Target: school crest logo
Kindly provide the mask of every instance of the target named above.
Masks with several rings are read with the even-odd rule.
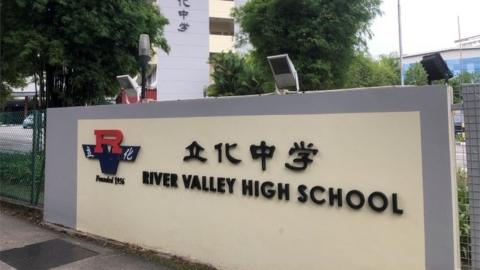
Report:
[[[94,133],[96,137],[96,145],[82,145],[83,150],[86,158],[89,159],[99,160],[102,173],[109,175],[116,175],[120,161],[133,162],[135,161],[140,150],[140,146],[121,146],[124,136],[120,130],[95,130]]]

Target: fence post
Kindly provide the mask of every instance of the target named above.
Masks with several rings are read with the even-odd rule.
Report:
[[[36,189],[35,196],[34,205],[38,205],[38,204],[44,181],[45,158],[45,122],[44,118],[46,114],[41,110],[38,117],[38,121],[37,128],[38,126],[37,137],[38,137],[37,142],[37,151],[40,155],[40,159],[36,159],[36,163],[40,163],[40,169],[37,165],[35,170],[39,170],[39,177],[36,182]]]
[[[470,241],[472,269],[480,269],[480,84],[472,84],[468,85],[464,85],[462,91],[464,115],[467,159],[467,168],[469,195],[470,237]]]
[[[36,169],[37,161],[38,135],[38,111],[33,111],[33,128],[32,149],[32,162],[31,173],[32,171],[31,188],[30,201],[33,206],[34,206],[36,190],[35,192],[36,186]]]

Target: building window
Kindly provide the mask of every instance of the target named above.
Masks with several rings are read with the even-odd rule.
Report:
[[[233,36],[234,34],[234,23],[233,19],[221,18],[210,18],[210,34],[217,35],[222,35]]]

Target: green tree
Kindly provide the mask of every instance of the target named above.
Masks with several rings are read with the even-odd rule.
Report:
[[[247,60],[243,70],[240,76],[240,87],[236,94],[239,95],[245,95],[262,94],[272,92],[275,90],[275,85],[271,76],[271,74],[267,73],[257,64],[253,61]]]
[[[417,63],[410,65],[410,67],[406,70],[405,75],[405,84],[410,85],[416,85],[418,86],[423,85],[427,85],[428,83],[427,73],[423,67],[420,63]]]
[[[213,70],[211,77],[214,83],[207,87],[207,92],[209,96],[225,96],[244,95],[261,94],[266,92],[273,91],[274,87],[272,81],[268,79],[268,75],[248,56],[244,56],[230,51],[226,53],[219,53],[212,56],[210,60]]]
[[[387,71],[386,75],[391,85],[399,85],[401,84],[401,80],[400,61],[398,54],[394,53],[392,53],[388,55],[381,55],[379,61],[379,65]]]
[[[480,83],[480,73],[478,72],[472,72],[474,73],[466,72],[462,72],[462,73],[449,80],[449,84],[453,89],[453,93],[454,103],[461,103],[461,85],[463,84]]]
[[[8,65],[1,70],[2,74],[15,73],[17,77],[23,77],[26,73],[31,76],[37,75],[40,86],[40,98],[51,106],[65,106],[103,103],[105,97],[117,95],[119,88],[115,76],[122,74],[136,74],[138,70],[137,60],[139,35],[143,33],[150,34],[152,46],[160,46],[163,50],[168,51],[168,47],[163,35],[163,27],[168,21],[162,16],[150,0],[104,0],[100,1],[84,0],[69,1],[65,0],[10,0],[5,2],[2,14],[9,12],[10,16],[2,16],[2,24],[5,28],[1,40],[2,47],[16,56],[12,59],[7,53],[2,54],[2,65]],[[22,70],[11,66],[20,65]]]
[[[0,83],[0,111],[2,111],[4,109],[7,102],[10,99],[11,91],[10,87],[5,82],[1,82],[3,83]]]
[[[9,99],[12,91],[12,87],[20,87],[25,85],[25,78],[30,71],[30,66],[17,60],[19,59],[17,48],[10,46],[6,46],[6,38],[15,28],[18,19],[16,15],[15,7],[11,1],[2,1],[0,4],[0,110],[2,110]]]
[[[207,88],[207,92],[209,96],[230,96],[235,95],[235,93],[240,87],[240,75],[243,71],[243,67],[245,63],[244,59],[239,55],[232,52],[222,53],[212,55],[210,62],[212,66],[213,70],[211,77],[214,83]]]
[[[345,87],[351,88],[362,87],[368,87],[392,85],[396,85],[400,84],[400,76],[399,63],[396,57],[391,55],[389,56],[381,56],[379,60],[372,59],[372,57],[361,52],[358,52],[355,56],[347,72]]]
[[[380,13],[379,6],[381,0],[250,0],[244,5],[234,11],[234,17],[239,23],[249,41],[254,47],[253,54],[256,60],[263,68],[267,70],[266,57],[272,55],[288,53],[297,68],[302,90],[316,90],[338,88],[344,85],[345,74],[353,58],[356,47],[361,46],[369,33],[368,29],[373,18]]]
[[[480,72],[462,72],[449,80],[448,85],[452,87],[453,91],[453,98],[454,103],[462,103],[461,94],[461,84],[467,84],[480,83]],[[412,85],[428,85],[428,79],[426,71],[420,63],[415,63],[409,67],[405,74],[405,83]],[[443,80],[431,82],[434,84],[444,84]]]

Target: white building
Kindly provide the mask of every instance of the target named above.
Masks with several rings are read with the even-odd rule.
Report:
[[[156,4],[160,7],[161,13],[171,22],[165,28],[165,36],[171,48],[169,55],[158,49],[156,75],[157,101],[202,98],[204,94],[204,89],[210,84],[210,67],[208,61],[210,54],[217,53],[224,51],[234,50],[234,41],[235,27],[231,12],[234,7],[243,4],[247,0],[158,0]]]
[[[410,66],[421,61],[423,56],[434,53],[440,53],[442,57],[454,75],[458,75],[462,72],[476,73],[480,72],[480,47],[470,47],[468,48],[455,48],[440,50],[408,55],[405,55],[403,58],[404,69],[408,70]]]

